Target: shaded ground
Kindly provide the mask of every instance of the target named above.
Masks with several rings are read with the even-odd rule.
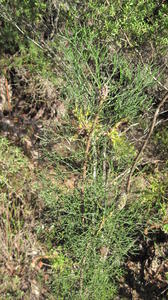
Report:
[[[155,233],[146,235],[146,241],[139,241],[139,251],[138,255],[133,257],[129,258],[124,267],[126,271],[126,277],[123,278],[123,282],[120,283],[120,297],[126,299],[152,299],[167,299],[167,293],[168,285],[167,281],[168,263],[168,255],[167,251],[168,245],[168,236],[158,229]]]

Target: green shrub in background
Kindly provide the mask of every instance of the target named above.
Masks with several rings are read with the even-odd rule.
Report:
[[[43,1],[36,0],[38,1],[25,0],[21,1],[16,0],[11,2],[12,1],[8,1],[0,0],[0,7],[1,11],[0,16],[1,24],[2,28],[0,36],[1,37],[0,41],[1,51],[9,52],[14,53],[19,50],[20,46],[27,44],[28,41],[26,39],[27,37],[36,39],[37,31],[37,27],[40,32],[40,27],[43,24],[41,23],[46,11],[46,3]]]
[[[168,6],[164,1],[144,0],[139,1],[133,0],[129,0],[123,1],[119,0],[113,1],[103,1],[92,0],[80,3],[76,0],[69,11],[73,26],[80,23],[91,28],[92,31],[97,32],[98,36],[104,41],[115,41],[119,47],[128,45],[131,46],[137,46],[143,43],[147,40],[163,46],[168,44],[167,36],[168,22]]]
[[[74,26],[87,26],[94,32],[98,34],[99,38],[103,41],[115,41],[120,47],[123,45],[136,46],[148,40],[160,45],[167,45],[168,42],[167,37],[168,19],[167,15],[168,9],[166,1],[142,0],[137,2],[136,0],[129,0],[123,1],[119,0],[111,1],[99,1],[95,0],[83,1],[81,2],[77,0],[73,1],[59,1],[53,2],[52,0],[44,1],[35,1],[25,0],[21,1],[15,0],[14,2],[1,0],[0,2],[1,8],[1,20],[3,23],[3,29],[1,33],[1,42],[5,41],[5,45],[1,45],[7,49],[11,47],[13,48],[24,41],[20,39],[21,36],[15,25],[17,25],[21,30],[26,31],[26,35],[36,39],[39,30],[42,34],[42,29],[47,31],[46,23],[48,27],[53,26],[54,18],[57,18],[56,26],[62,30],[64,30],[66,22],[69,28],[74,28]],[[9,44],[8,42],[13,43],[13,45]]]
[[[25,0],[21,1],[15,0],[14,2],[1,0],[0,5],[1,11],[0,15],[1,27],[1,52],[11,53],[15,53],[23,47],[27,47],[31,39],[47,52],[52,53],[52,59],[58,55],[57,50],[59,46],[58,39],[58,32],[64,35],[67,29],[70,37],[75,30],[77,34],[81,29],[86,28],[96,37],[96,46],[98,41],[106,47],[107,42],[114,50],[116,42],[119,47],[128,46],[139,46],[147,41],[163,46],[168,44],[167,38],[168,20],[168,5],[162,1],[158,1],[150,0],[146,1],[142,0],[138,2],[134,0],[120,1],[101,1],[93,0],[78,2],[80,1],[59,1],[53,2],[52,0],[44,1],[35,1]],[[55,32],[50,43],[50,30]],[[54,23],[55,18],[58,22]],[[81,43],[84,41],[81,38]]]

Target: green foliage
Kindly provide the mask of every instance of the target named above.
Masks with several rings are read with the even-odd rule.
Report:
[[[164,224],[163,226],[163,230],[167,235],[168,233],[168,224]]]
[[[119,125],[125,122],[128,123],[134,121],[138,115],[148,110],[151,105],[152,100],[147,91],[154,83],[152,69],[140,65],[134,67],[121,55],[113,54],[112,57],[107,45],[101,45],[97,40],[97,34],[87,29],[85,26],[77,32],[75,27],[72,31],[70,36],[68,31],[65,36],[61,36],[59,46],[58,53],[64,53],[62,61],[62,66],[64,66],[64,85],[62,89],[62,102],[66,100],[69,116],[63,126],[58,125],[55,131],[55,127],[45,130],[41,143],[45,157],[52,162],[57,163],[62,163],[72,170],[81,171],[84,163],[87,138],[94,125],[91,142],[91,150],[89,154],[89,162],[98,160],[97,169],[102,172],[104,145],[107,145],[107,159],[111,169],[113,160],[122,170],[126,165],[130,166],[132,160],[135,156],[135,150],[132,145],[128,142],[126,136],[120,132]],[[108,89],[107,97],[100,110],[100,94],[105,85]],[[93,163],[89,164],[88,174],[93,173]],[[98,113],[98,118],[95,125],[95,117]],[[98,154],[98,159],[95,158]]]
[[[0,140],[0,164],[1,168],[0,173],[0,184],[2,188],[5,187],[14,192],[15,191],[19,190],[20,187],[23,187],[24,182],[28,179],[28,162],[27,158],[23,155],[21,150],[18,148],[14,146],[10,145],[10,144],[6,138],[1,137]]]
[[[54,257],[52,264],[52,268],[57,271],[60,270],[58,271],[63,271],[68,263],[68,259],[62,254],[64,253],[61,253],[57,255],[55,259]]]
[[[42,156],[40,161],[48,166],[41,171],[35,170],[39,176],[34,185],[34,192],[45,205],[40,211],[42,217],[36,230],[39,237],[48,248],[49,256],[48,260],[52,271],[49,280],[49,285],[55,299],[94,299],[107,300],[114,299],[117,293],[119,279],[124,275],[123,265],[127,255],[137,252],[137,240],[149,222],[159,220],[163,231],[167,234],[168,228],[166,219],[167,211],[167,181],[162,182],[162,174],[146,177],[149,181],[148,190],[131,195],[134,199],[129,201],[122,210],[117,207],[118,198],[121,194],[125,185],[127,171],[136,155],[136,147],[129,140],[129,129],[123,127],[131,124],[152,106],[153,99],[150,95],[150,89],[154,84],[153,78],[156,73],[153,66],[133,61],[134,54],[128,58],[122,50],[128,46],[133,49],[147,43],[153,45],[164,46],[168,45],[166,31],[168,24],[167,14],[168,10],[166,3],[152,0],[100,1],[96,0],[82,1],[55,1],[58,23],[52,41],[49,41],[48,24],[52,27],[52,1],[8,1],[0,0],[0,21],[2,26],[0,46],[3,53],[15,54],[8,59],[4,56],[1,60],[1,68],[19,72],[26,71],[25,87],[33,93],[32,85],[36,87],[36,80],[49,79],[57,90],[54,100],[56,105],[54,120],[47,116],[46,126],[42,127],[40,132]],[[24,262],[26,250],[21,240],[20,232],[30,249],[30,238],[25,226],[26,220],[30,219],[30,212],[24,201],[31,192],[33,172],[30,171],[28,161],[20,150],[12,145],[4,138],[0,138],[0,203],[3,208],[1,215],[0,227],[5,234],[4,242],[9,257],[18,260],[20,267]],[[7,286],[6,298],[13,294],[16,299],[22,296],[22,291],[18,288],[21,284],[20,278],[14,275],[13,286]],[[167,128],[161,133],[157,133],[155,137],[156,145],[161,144],[161,153],[165,156],[168,141]],[[65,104],[67,110],[65,118],[59,118],[57,103]],[[106,86],[107,94],[102,103],[102,93]],[[46,93],[42,93],[42,102],[46,101]],[[52,108],[52,103],[49,102],[46,110]],[[86,164],[86,177],[83,173]],[[39,83],[38,90],[42,89]]]
[[[75,112],[78,106],[84,113],[89,121],[96,112],[98,108],[99,100],[99,93],[104,84],[107,84],[109,91],[108,99],[104,103],[100,116],[104,120],[109,123],[115,124],[115,122],[119,121],[123,118],[127,118],[131,120],[136,117],[138,113],[149,108],[151,104],[151,99],[147,95],[145,91],[154,84],[153,75],[150,68],[140,66],[134,67],[121,55],[111,54],[106,45],[101,45],[97,40],[98,36],[89,29],[84,27],[78,31],[74,28],[70,36],[63,37],[62,44],[60,47],[64,47],[64,54],[66,65],[65,69],[66,79],[66,94],[71,100],[70,104],[75,106]],[[68,48],[64,44],[68,42]]]
[[[132,161],[136,154],[136,151],[133,145],[127,140],[123,134],[119,133],[119,131],[115,128],[117,127],[113,127],[108,133],[108,135],[111,141],[113,148],[114,154],[113,154],[116,160],[121,167],[126,166],[124,165],[129,165]]]
[[[69,12],[71,23],[69,20],[68,25],[72,23],[72,27],[76,24],[84,24],[97,34],[102,40],[115,41],[119,47],[128,45],[132,47],[140,44],[151,40],[160,45],[168,45],[167,35],[168,21],[167,16],[168,8],[166,2],[159,3],[153,0],[143,1],[145,0],[138,1],[134,0],[118,1],[105,1],[105,2],[94,0],[88,0],[90,1],[85,1],[80,4],[76,0]]]
[[[62,93],[63,102],[65,97],[67,100],[69,116],[63,126],[57,126],[57,130],[53,127],[45,130],[41,143],[44,155],[50,162],[55,164],[62,163],[68,167],[71,171],[81,172],[85,158],[85,152],[87,141],[87,137],[94,127],[92,134],[88,168],[88,176],[94,173],[94,161],[96,165],[97,172],[102,174],[104,155],[106,151],[108,165],[111,171],[114,164],[118,171],[130,165],[136,153],[135,149],[127,140],[126,136],[120,132],[119,125],[125,122],[127,123],[135,121],[136,117],[151,107],[152,100],[147,91],[154,83],[153,74],[150,67],[142,66],[133,67],[122,55],[116,54],[111,55],[107,45],[101,45],[97,40],[97,34],[87,29],[85,26],[77,32],[75,27],[72,31],[70,36],[68,31],[65,36],[60,36],[59,52],[64,54],[62,62],[65,71],[63,76],[65,84]],[[107,97],[100,109],[100,94],[105,85],[108,89]],[[95,125],[95,117],[98,113],[98,118]],[[103,148],[106,144],[106,150]]]
[[[0,3],[2,5],[7,8],[8,6],[9,11],[15,9],[16,14],[15,15],[18,20],[23,20],[24,17],[26,17],[28,21],[36,21],[40,20],[41,16],[42,16],[42,12],[44,12],[46,8],[46,6],[45,2],[37,0],[34,1],[30,0],[25,0],[21,1],[15,0],[11,3],[11,1],[6,0],[8,1],[1,0]]]
[[[28,71],[31,75],[36,76],[40,76],[45,79],[49,78],[50,77],[51,82],[55,83],[56,79],[52,71],[52,65],[51,61],[47,58],[43,50],[39,49],[33,42],[29,42],[28,46],[22,45],[20,47],[20,55],[16,55],[13,62],[10,64],[10,68],[14,67],[18,69],[18,70],[23,68]]]
[[[41,22],[46,10],[46,3],[43,1],[38,1],[40,0],[34,1],[28,0],[20,1],[16,0],[11,2],[12,1],[8,1],[0,0],[0,6],[1,10],[0,19],[3,25],[3,29],[0,36],[1,38],[0,47],[1,45],[1,50],[5,51],[9,51],[11,53],[16,52],[21,45],[27,45],[26,37],[32,38],[36,37],[34,33],[36,28],[40,26]]]
[[[19,276],[15,275],[13,277],[12,282],[9,277],[3,274],[2,276],[0,273],[0,282],[4,281],[4,285],[2,286],[6,285],[5,288],[5,294],[3,298],[0,299],[12,300],[14,297],[16,300],[20,300],[23,297],[25,293],[18,288],[21,284],[21,280],[20,280]]]
[[[44,223],[45,235],[41,228],[41,238],[44,239],[49,231],[51,233],[50,237],[57,246],[62,245],[62,253],[53,263],[54,274],[51,280],[50,286],[56,298],[61,299],[65,298],[72,299],[105,299],[111,299],[116,295],[119,278],[123,275],[122,265],[128,253],[136,251],[136,242],[137,234],[142,231],[151,211],[145,210],[146,202],[144,207],[140,202],[136,202],[122,211],[118,211],[115,206],[115,194],[111,195],[107,189],[106,190],[100,176],[96,184],[86,184],[83,199],[85,209],[83,214],[81,210],[81,192],[78,188],[69,193],[62,193],[57,183],[53,184],[47,179],[48,190],[46,194],[42,190],[46,191],[45,178],[44,174],[44,185],[40,187],[40,197],[42,197],[46,206],[46,215],[43,215],[44,221],[46,217],[46,223]],[[107,206],[108,197],[111,197],[111,207]],[[107,256],[103,254],[103,249],[107,249]],[[50,217],[49,223],[48,212]]]
[[[167,193],[168,185],[167,172],[165,168],[164,172],[158,172],[158,171],[154,174],[150,174],[147,179],[148,179],[148,189],[145,191],[144,192],[142,196],[143,201],[148,202],[151,207],[152,207],[153,203],[154,200],[155,204],[155,208],[156,210],[155,215],[156,219],[164,223],[164,221],[167,217]]]

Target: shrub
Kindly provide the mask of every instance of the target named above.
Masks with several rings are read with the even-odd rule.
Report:
[[[44,227],[44,233],[42,227],[39,233],[42,239],[48,241],[48,246],[51,252],[54,243],[55,249],[60,253],[53,263],[53,276],[50,282],[50,287],[56,298],[81,299],[113,299],[117,292],[118,282],[123,274],[123,263],[128,254],[137,252],[137,236],[142,234],[144,228],[151,213],[150,204],[145,201],[136,200],[124,209],[119,211],[115,206],[116,198],[115,194],[111,194],[109,189],[105,188],[101,178],[97,178],[97,182],[85,183],[85,191],[82,196],[80,188],[69,191],[62,192],[56,182],[52,184],[50,180],[45,181],[45,171],[43,177],[43,186],[40,187],[41,191],[39,196],[42,198],[45,204],[45,209],[43,213]],[[84,212],[81,211],[81,204],[82,200],[84,204]],[[110,206],[107,205],[109,196],[111,199]],[[49,189],[46,192],[46,183]]]

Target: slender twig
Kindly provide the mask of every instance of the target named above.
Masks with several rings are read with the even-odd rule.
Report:
[[[93,146],[93,153],[94,157],[93,162],[93,180],[96,181],[97,173],[97,156],[96,141],[94,136],[92,144]]]
[[[158,121],[156,124],[156,126],[157,126],[164,123],[168,121],[168,118],[164,120],[163,119]]]
[[[150,138],[152,134],[156,124],[157,118],[159,114],[161,108],[168,98],[168,93],[166,93],[166,94],[159,104],[157,108],[153,117],[153,118],[150,129],[144,142],[142,145],[142,146],[136,157],[130,170],[130,171],[127,182],[126,187],[126,193],[128,194],[130,191],[131,183],[131,179],[137,164],[142,154],[145,149]]]
[[[106,187],[107,179],[107,155],[106,150],[107,152],[107,147],[105,143],[103,151],[103,178],[104,184]]]

